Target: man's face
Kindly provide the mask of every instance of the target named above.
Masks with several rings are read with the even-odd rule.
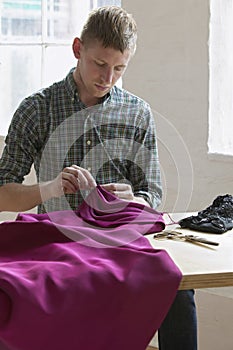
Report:
[[[79,59],[78,66],[80,77],[82,81],[82,89],[85,89],[80,93],[88,94],[90,98],[92,97],[96,98],[100,98],[107,94],[112,87],[124,73],[129,61],[131,56],[131,50],[125,50],[123,54],[119,51],[112,48],[104,48],[98,41],[94,41],[87,46],[83,45],[80,41]]]

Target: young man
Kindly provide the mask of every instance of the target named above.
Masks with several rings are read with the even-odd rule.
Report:
[[[123,199],[138,201],[145,204],[152,203],[155,207],[160,203],[161,197],[160,177],[156,141],[152,116],[148,104],[123,90],[116,88],[115,84],[122,76],[136,48],[136,25],[132,17],[119,7],[101,8],[93,12],[83,30],[80,38],[74,38],[73,48],[74,56],[78,59],[77,67],[71,71],[64,80],[27,98],[19,107],[13,118],[6,141],[6,146],[0,164],[0,198],[0,211],[23,211],[34,207],[51,198],[58,198],[65,192],[68,196],[72,209],[75,209],[82,199],[78,190],[88,189],[96,185],[96,181],[101,184],[115,183],[105,187]],[[58,126],[66,121],[77,130],[76,149],[68,150],[69,154],[64,161],[64,167],[53,179],[51,174],[39,181],[40,165],[43,150]],[[94,171],[90,172],[82,166],[83,160],[90,149],[97,145],[99,136],[99,142],[104,148],[104,141],[111,139],[118,139],[118,154],[114,160],[110,153],[109,158],[108,170],[96,169],[96,178],[93,177]],[[80,126],[80,121],[84,116],[76,115],[76,125],[72,116],[87,107],[97,106],[108,119],[103,120],[104,127],[101,128],[99,117],[88,130],[84,121]],[[137,170],[134,165],[136,157],[129,156],[130,159],[123,159],[129,144],[129,138],[134,138],[137,143],[145,146],[150,150],[145,159],[138,160]],[[33,162],[35,168],[39,185],[27,186],[22,184],[23,178],[29,171]],[[91,146],[83,145],[81,138],[88,133],[92,133]],[[141,167],[147,178],[140,173],[139,167]],[[56,209],[56,205],[52,205],[51,210]],[[95,108],[92,114],[97,114]],[[57,149],[62,146],[57,143]],[[39,212],[43,209],[39,205]]]
[[[75,210],[85,197],[84,192],[100,184],[120,198],[130,201],[134,201],[157,208],[161,201],[161,184],[154,121],[150,108],[146,102],[115,85],[126,69],[136,49],[137,30],[134,18],[121,8],[110,6],[94,10],[90,15],[79,38],[75,38],[73,44],[74,55],[77,60],[77,67],[71,70],[65,79],[26,98],[15,112],[6,140],[6,144],[0,163],[0,211],[24,211],[37,206],[39,212],[64,209],[64,203]],[[160,350],[178,349],[196,350],[196,331],[195,308],[192,291],[178,293],[176,300],[161,328],[159,334]],[[38,184],[26,185],[22,183],[25,175],[29,172],[34,163]]]

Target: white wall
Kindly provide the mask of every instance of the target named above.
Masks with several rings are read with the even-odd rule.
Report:
[[[210,204],[217,195],[228,193],[233,194],[233,158],[224,161],[217,159],[210,159],[207,152],[208,128],[208,46],[209,24],[209,0],[203,0],[123,0],[121,5],[133,14],[138,24],[139,34],[138,49],[126,73],[124,81],[124,87],[147,100],[156,112],[155,116],[158,126],[158,134],[161,162],[166,195],[163,205],[163,209],[168,211],[173,209],[195,211],[203,209]],[[223,345],[225,350],[233,350],[232,323],[233,299],[233,288],[226,288],[223,293],[222,289],[212,290],[198,290],[197,299],[199,326],[199,350],[219,350]],[[191,177],[187,171],[190,166],[186,153],[190,155],[193,168],[193,189]],[[185,198],[185,192],[190,199],[190,205],[180,199],[181,194]],[[178,135],[181,135],[188,150],[181,149],[181,143]],[[185,191],[178,191],[178,184],[185,187]],[[167,123],[162,120],[160,114],[168,119]],[[165,140],[165,126],[169,134]],[[174,126],[173,135],[169,121]]]
[[[164,139],[165,130],[160,128],[161,121],[158,117],[158,139],[162,138],[163,143],[160,147],[160,159],[167,186],[166,201],[164,205],[165,210],[172,210],[178,195],[177,177],[183,186],[187,186],[187,197],[191,189],[191,202],[188,207],[181,204],[176,210],[186,210],[195,211],[203,208],[210,204],[218,194],[233,193],[233,183],[232,179],[233,167],[233,159],[229,161],[210,160],[207,151],[208,129],[208,44],[209,22],[209,0],[149,0],[145,1],[137,0],[123,0],[123,7],[133,14],[137,21],[139,32],[138,48],[135,56],[129,66],[124,79],[124,87],[147,100],[151,105],[153,109],[165,117],[177,129],[177,133],[182,137],[190,155],[193,168],[193,187],[190,179],[185,176],[186,167],[189,166],[187,159],[177,157],[173,160],[177,164],[172,164],[172,159],[166,151],[166,142],[170,146],[170,134]],[[177,147],[175,138],[173,148]],[[178,177],[177,175],[176,165],[179,169]]]

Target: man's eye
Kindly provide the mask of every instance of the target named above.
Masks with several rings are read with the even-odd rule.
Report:
[[[115,71],[121,72],[123,69],[123,67],[115,67]]]
[[[104,66],[104,63],[98,62],[97,61],[95,62],[96,64],[97,65],[101,67]]]

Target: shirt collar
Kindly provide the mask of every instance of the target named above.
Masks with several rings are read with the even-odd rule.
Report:
[[[77,88],[73,75],[73,73],[75,69],[75,67],[71,69],[65,79],[66,87],[69,94],[71,98],[74,98],[76,93],[77,93]]]
[[[73,67],[69,72],[65,79],[67,90],[71,98],[74,99],[75,97],[76,96],[79,100],[79,97],[76,84],[73,75],[73,73],[75,69],[75,67]],[[113,93],[114,86],[102,99],[101,103],[104,104],[108,102],[111,98],[111,96]]]

